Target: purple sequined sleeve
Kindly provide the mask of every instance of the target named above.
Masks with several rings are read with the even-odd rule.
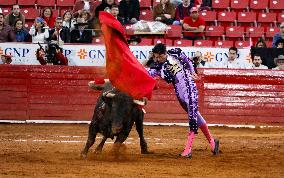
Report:
[[[180,52],[179,58],[185,62],[188,66],[190,71],[190,73],[195,73],[194,67],[192,62],[189,57],[188,58],[184,52],[182,52],[181,54]]]

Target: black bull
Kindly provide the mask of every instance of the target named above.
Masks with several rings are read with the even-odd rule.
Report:
[[[144,137],[143,130],[143,125],[144,113],[141,108],[139,108],[138,104],[141,105],[145,104],[144,102],[133,100],[133,98],[126,94],[118,91],[114,89],[110,83],[107,83],[103,86],[96,86],[95,89],[99,90],[103,90],[97,101],[93,116],[91,123],[89,127],[88,138],[85,146],[81,153],[81,157],[86,157],[89,149],[95,142],[96,137],[97,133],[101,133],[103,136],[102,140],[98,146],[96,147],[95,152],[99,153],[102,151],[105,141],[109,138],[114,139],[115,135],[116,137],[114,148],[114,152],[118,154],[119,148],[121,145],[127,138],[131,130],[134,123],[135,123],[137,132],[138,132],[140,140],[141,153],[144,154],[150,153],[148,151],[147,144]]]

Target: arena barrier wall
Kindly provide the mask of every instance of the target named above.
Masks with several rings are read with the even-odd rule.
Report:
[[[33,66],[23,65],[0,65],[0,120],[55,120],[78,121],[90,121],[92,116],[96,101],[99,92],[89,89],[87,83],[97,77],[105,77],[105,69],[101,67],[55,66],[41,66],[37,65]],[[262,70],[240,70],[218,69],[199,69],[200,80],[197,83],[199,90],[199,99],[200,111],[206,119],[208,123],[217,124],[240,124],[263,123],[284,123],[284,71]],[[187,123],[187,116],[180,106],[177,100],[172,86],[158,79],[158,89],[154,91],[153,98],[145,108],[146,112],[145,121],[150,122],[171,122],[176,123],[180,122]]]

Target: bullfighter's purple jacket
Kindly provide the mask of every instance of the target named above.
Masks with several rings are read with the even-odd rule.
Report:
[[[159,64],[155,67],[149,68],[147,69],[149,74],[153,77],[161,76],[166,82],[173,84],[177,98],[183,108],[188,114],[189,124],[190,130],[197,134],[198,126],[202,125],[202,124],[206,123],[201,115],[198,110],[198,93],[195,81],[190,75],[195,72],[193,65],[190,59],[179,48],[175,48],[168,51],[167,59],[163,64]]]

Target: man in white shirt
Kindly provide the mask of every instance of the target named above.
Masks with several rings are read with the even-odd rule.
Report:
[[[215,62],[215,63],[210,65],[210,67],[217,68],[221,68],[238,69],[250,69],[251,67],[251,66],[247,61],[243,60],[237,58],[238,50],[236,47],[231,47],[230,49],[229,47],[228,58],[228,59],[221,62]]]
[[[253,62],[252,67],[252,69],[268,69],[268,67],[262,64],[262,58],[259,54],[255,54],[253,57],[252,62]]]
[[[279,55],[278,57],[274,59],[274,61],[277,67],[273,68],[273,70],[284,70],[284,55]]]

